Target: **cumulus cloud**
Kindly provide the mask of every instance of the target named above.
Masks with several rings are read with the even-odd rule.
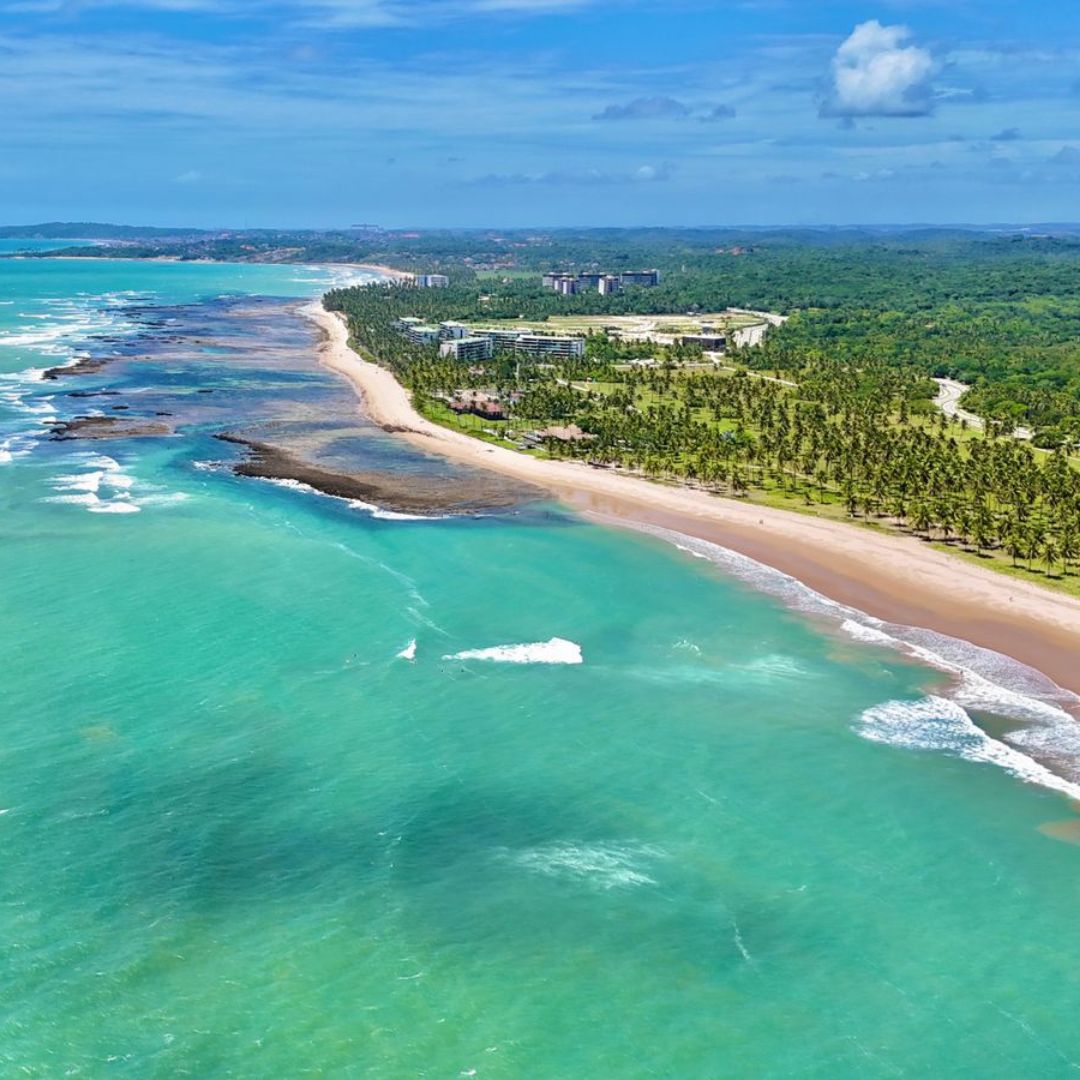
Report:
[[[839,48],[832,62],[832,86],[821,108],[822,115],[833,117],[909,117],[926,115],[933,109],[930,81],[936,65],[929,50],[910,44],[911,32],[904,26],[884,26],[875,19],[859,25]]]
[[[628,103],[608,105],[602,112],[594,116],[595,120],[610,121],[684,119],[690,116],[692,110],[685,104],[671,97],[656,96],[638,98]]]

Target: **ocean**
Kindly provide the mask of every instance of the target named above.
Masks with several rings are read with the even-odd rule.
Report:
[[[1077,904],[1080,899],[1080,758],[1062,694],[1035,674],[968,646],[842,609],[770,570],[696,540],[602,529],[542,499],[421,455],[356,417],[352,390],[313,363],[315,336],[293,303],[346,278],[339,268],[0,259],[0,851],[0,1075],[40,1077],[1067,1077],[1080,1068]],[[297,480],[237,475],[255,444],[354,480],[369,497],[330,497]]]

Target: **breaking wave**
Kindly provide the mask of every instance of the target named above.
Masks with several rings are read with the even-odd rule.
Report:
[[[916,701],[891,701],[867,709],[858,719],[854,729],[865,739],[913,750],[947,752],[970,761],[997,765],[1023,781],[1058,791],[1075,799],[1080,799],[1080,784],[1058,776],[1022,752],[988,735],[973,722],[966,710],[953,700],[937,696],[929,696]]]
[[[129,474],[119,462],[106,455],[89,453],[76,456],[75,461],[84,467],[84,471],[56,476],[49,482],[57,494],[44,498],[43,502],[80,506],[92,513],[127,514],[139,513],[145,506],[167,506],[186,501],[187,495],[180,492],[166,492],[158,485],[141,481]]]
[[[11,464],[15,459],[29,455],[57,415],[52,394],[41,393],[45,374],[51,368],[71,367],[86,356],[85,347],[90,338],[101,335],[122,336],[137,332],[139,326],[128,318],[124,310],[138,294],[106,293],[98,296],[48,299],[39,301],[48,311],[22,313],[20,317],[29,321],[12,329],[0,331],[0,350],[14,349],[20,361],[25,362],[24,352],[30,352],[44,359],[49,366],[30,366],[17,371],[0,373],[0,465]],[[23,427],[27,415],[37,417],[37,427],[29,429]]]
[[[412,514],[389,510],[361,500],[346,498],[324,492],[306,483],[292,478],[259,477],[265,482],[278,487],[345,503],[350,508],[362,511],[379,520],[430,522],[453,519],[456,515],[451,514]],[[213,468],[213,463],[197,463],[197,467],[209,470]]]
[[[846,636],[861,643],[888,648],[952,677],[950,686],[939,700],[962,712],[971,730],[978,731],[967,710],[988,713],[1018,725],[1000,740],[988,740],[1017,757],[1008,767],[1013,774],[1064,792],[1080,782],[1080,722],[1067,710],[1080,704],[1080,699],[1031,667],[996,652],[935,631],[887,622],[829,599],[793,577],[722,546],[659,527],[645,527],[641,530],[664,540],[695,557],[712,562],[737,579],[777,599],[794,610],[826,622]],[[1036,754],[1054,768],[1064,779],[1026,754]]]
[[[443,660],[474,660],[515,664],[579,665],[584,662],[581,647],[576,643],[557,637],[543,643],[502,645],[488,648],[469,650],[444,656]]]

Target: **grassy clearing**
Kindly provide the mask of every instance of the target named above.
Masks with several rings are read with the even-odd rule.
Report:
[[[502,319],[486,320],[484,324],[493,328],[508,328],[565,333],[586,333],[607,330],[629,337],[643,337],[653,334],[669,336],[701,333],[702,323],[732,330],[760,324],[761,320],[748,316],[720,312],[690,316],[684,315],[552,315],[542,321]]]

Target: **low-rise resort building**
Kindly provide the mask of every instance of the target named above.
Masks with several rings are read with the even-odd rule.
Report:
[[[441,357],[448,358],[461,362],[470,362],[491,360],[493,353],[493,342],[488,338],[473,336],[448,339],[440,345],[439,352]]]
[[[561,358],[583,357],[585,343],[583,337],[565,336],[552,336],[540,334],[521,334],[514,343],[513,347],[516,352],[532,357]]]
[[[458,415],[469,414],[490,420],[503,420],[507,418],[508,412],[506,406],[494,396],[485,392],[477,390],[463,390],[458,392],[448,402],[449,409]]]
[[[437,327],[420,324],[415,324],[406,327],[404,331],[406,337],[413,345],[427,345],[436,344],[440,339],[440,331]]]
[[[508,328],[470,328],[466,324],[450,321],[443,322],[438,327],[424,324],[414,316],[397,319],[394,325],[414,345],[439,345],[440,356],[466,362],[490,360],[496,350],[542,359],[575,358],[585,355],[585,338],[579,335],[553,335]]]

